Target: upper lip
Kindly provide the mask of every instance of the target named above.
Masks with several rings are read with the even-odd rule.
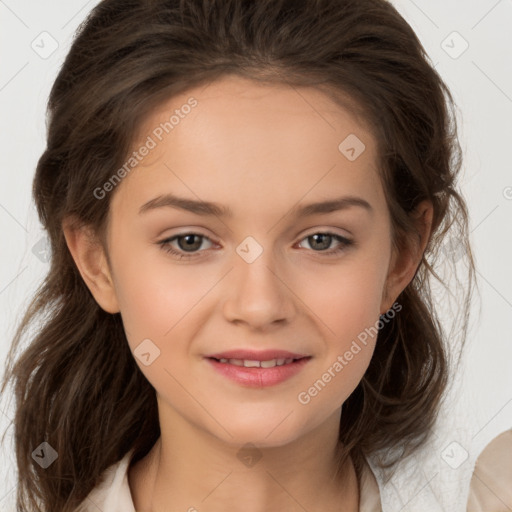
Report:
[[[306,354],[297,353],[281,350],[274,350],[272,349],[260,351],[238,349],[221,352],[208,355],[205,357],[219,359],[235,359],[257,361],[267,361],[275,359],[300,359],[306,357],[310,357]]]

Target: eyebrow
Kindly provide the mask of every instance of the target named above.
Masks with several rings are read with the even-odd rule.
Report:
[[[181,197],[171,194],[165,194],[154,198],[142,205],[139,209],[139,215],[143,214],[149,211],[166,207],[170,207],[179,209],[203,216],[233,217],[234,215],[231,209],[213,202],[196,200]],[[346,209],[350,207],[360,207],[364,209],[369,213],[373,213],[374,210],[370,203],[362,198],[354,196],[346,196],[294,207],[290,212],[291,216],[304,217],[319,214],[327,214],[332,212]]]

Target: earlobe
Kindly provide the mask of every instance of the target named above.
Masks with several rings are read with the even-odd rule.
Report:
[[[413,279],[420,264],[425,250],[430,239],[433,215],[433,206],[431,202],[425,200],[420,203],[411,215],[415,221],[418,237],[411,236],[407,243],[405,248],[398,253],[394,250],[390,262],[386,282],[383,291],[381,306],[381,314],[383,314],[389,309],[400,294]]]
[[[96,301],[102,309],[109,313],[113,314],[119,312],[119,308],[114,284],[103,246],[89,227],[77,224],[68,219],[62,222],[62,227],[68,248],[83,279]]]
[[[389,264],[388,273],[383,291],[381,307],[381,315],[387,312],[400,294],[410,282],[414,275],[416,267],[409,251],[404,250],[401,254],[394,253]]]

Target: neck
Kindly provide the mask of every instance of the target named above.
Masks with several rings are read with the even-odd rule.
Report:
[[[197,511],[220,512],[228,509],[234,512],[267,512],[280,511],[299,512],[319,510],[330,512],[358,511],[358,484],[353,466],[349,458],[341,472],[337,472],[336,449],[339,425],[339,410],[326,422],[304,436],[283,446],[259,448],[249,444],[239,445],[229,444],[190,424],[167,410],[161,417],[161,425],[172,425],[172,429],[161,429],[162,434],[146,457],[129,470],[129,478],[135,509],[140,512]]]

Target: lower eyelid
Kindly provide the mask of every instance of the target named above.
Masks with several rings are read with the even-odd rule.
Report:
[[[161,246],[161,249],[182,259],[199,257],[211,247],[191,252],[187,252],[178,248],[175,248],[171,243],[182,237],[190,235],[194,235],[204,240],[208,240],[212,246],[219,245],[209,237],[199,233],[189,232],[187,233],[183,233],[169,237],[156,243]],[[316,234],[328,235],[339,243],[334,248],[318,251],[312,249],[300,248],[314,254],[323,255],[334,255],[343,251],[354,245],[354,241],[341,235],[332,232],[324,231],[317,231],[304,236],[299,240],[299,244]]]
[[[301,239],[299,243],[301,243],[306,240],[310,237],[316,234],[328,235],[337,242],[338,242],[334,248],[324,250],[320,251],[316,251],[312,249],[310,251],[314,253],[321,254],[331,254],[342,251],[354,245],[354,241],[343,236],[335,233],[329,232],[323,232],[319,231],[307,235]]]
[[[207,249],[196,250],[198,251],[188,253],[178,248],[178,250],[171,244],[179,239],[187,236],[194,235],[199,238],[200,238],[203,243],[206,239],[212,246],[217,244],[209,237],[198,233],[189,232],[171,236],[157,243],[157,244],[161,246],[165,249],[167,246],[171,247],[175,250],[180,252],[186,255],[191,254],[189,255],[201,253]]]

